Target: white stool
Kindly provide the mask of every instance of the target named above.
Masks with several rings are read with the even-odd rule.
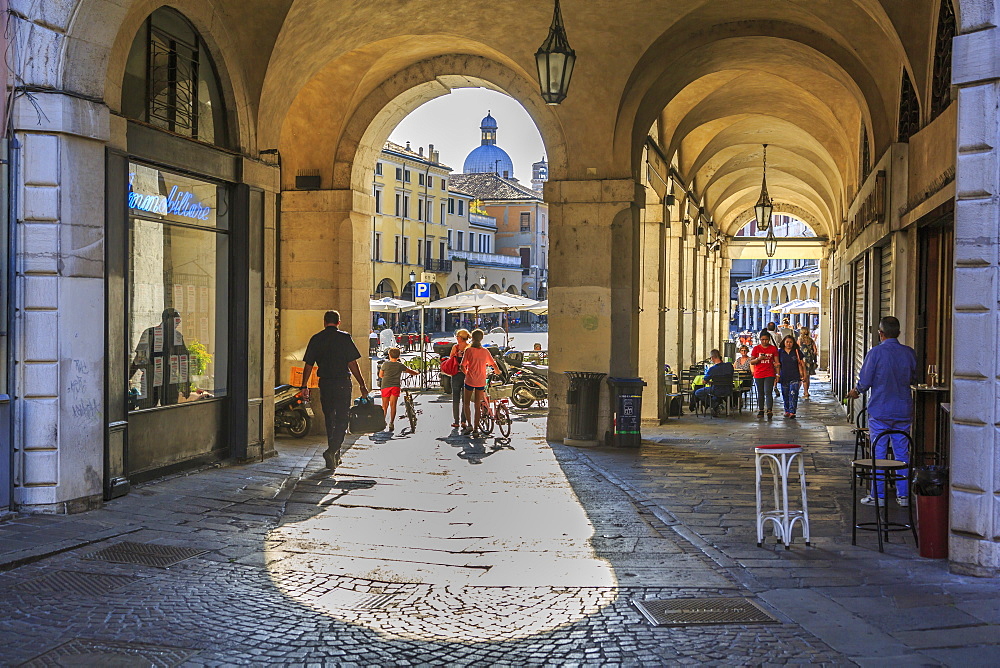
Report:
[[[806,546],[810,546],[810,536],[805,474],[801,446],[789,444],[755,446],[757,533],[757,546],[761,547],[764,540],[764,525],[769,521],[773,523],[774,534],[789,549],[792,537],[792,530],[796,521],[800,522]],[[788,480],[793,462],[797,457],[802,501],[801,510],[790,510],[788,500]],[[761,479],[762,475],[762,463],[765,459],[769,462],[773,480],[774,510],[763,511],[762,507]],[[781,494],[779,499],[779,479],[780,478]]]

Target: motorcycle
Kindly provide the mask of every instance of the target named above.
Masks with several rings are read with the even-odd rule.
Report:
[[[314,413],[307,400],[301,396],[299,388],[286,384],[275,387],[275,408],[274,427],[276,432],[284,428],[293,438],[302,438],[308,435],[311,429],[311,424]]]
[[[546,401],[548,397],[548,367],[525,363],[524,358],[524,353],[519,351],[509,351],[503,357],[510,369],[509,380],[513,385],[511,397],[512,404],[521,409],[530,408],[534,403]]]

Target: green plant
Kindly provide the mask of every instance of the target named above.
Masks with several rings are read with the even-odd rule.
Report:
[[[190,361],[190,371],[191,375],[203,375],[212,361],[212,356],[208,351],[205,345],[194,339],[188,346],[189,357]]]

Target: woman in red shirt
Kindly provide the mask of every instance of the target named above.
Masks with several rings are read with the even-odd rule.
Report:
[[[765,331],[760,334],[760,344],[752,348],[750,361],[758,398],[758,417],[763,417],[766,403],[766,413],[768,418],[772,418],[774,384],[780,370],[780,364],[778,360],[778,349],[772,343],[770,334]]]
[[[497,366],[489,351],[482,346],[482,341],[485,335],[483,330],[476,328],[471,335],[471,344],[465,351],[460,367],[465,376],[463,413],[466,425],[462,433],[467,434],[471,431],[475,439],[479,437],[478,431],[473,431],[473,427],[478,427],[481,410],[481,404],[485,397],[485,390],[488,366],[496,370]],[[475,421],[470,423],[470,403],[473,399],[475,408]]]

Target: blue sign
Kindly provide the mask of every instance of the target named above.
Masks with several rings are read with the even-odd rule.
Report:
[[[431,284],[426,282],[416,282],[414,289],[414,294],[416,299],[430,299],[430,292]]]

